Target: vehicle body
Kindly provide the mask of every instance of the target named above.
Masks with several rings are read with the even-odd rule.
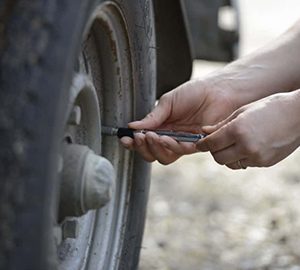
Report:
[[[206,0],[179,0],[177,1],[168,0],[164,1],[154,1],[155,12],[156,16],[156,33],[158,50],[157,51],[157,77],[158,84],[157,91],[159,96],[189,79],[191,75],[192,67],[192,63],[194,59],[229,62],[236,58],[238,54],[239,30],[239,13],[237,1],[227,0],[216,0],[212,1]],[[229,15],[231,22],[229,30],[221,24],[222,10],[228,13],[224,15]]]
[[[128,122],[142,117],[151,110],[157,97],[189,79],[193,60],[198,57],[205,59],[227,61],[232,60],[237,42],[235,30],[233,39],[222,40],[217,22],[219,6],[228,5],[222,1],[199,1],[199,10],[208,5],[210,12],[205,13],[207,22],[201,31],[203,37],[208,30],[214,33],[212,39],[203,39],[201,50],[195,45],[198,32],[192,29],[193,21],[190,17],[191,11],[187,6],[193,1],[165,0],[112,0],[0,0],[0,229],[0,269],[11,270],[16,269],[33,270],[62,269],[66,270],[89,269],[137,269],[138,261],[143,232],[150,179],[150,166],[134,153],[125,151],[115,138],[101,136],[101,126],[125,126]]]

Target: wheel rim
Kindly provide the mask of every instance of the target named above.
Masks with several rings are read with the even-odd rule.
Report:
[[[132,160],[133,156],[122,148],[116,138],[101,137],[100,124],[111,126],[123,126],[133,119],[134,112],[133,108],[134,100],[133,92],[131,54],[125,19],[120,9],[115,3],[107,1],[99,6],[90,18],[84,38],[81,55],[76,66],[76,71],[70,101],[71,106],[68,110],[68,119],[70,119],[71,111],[74,110],[74,105],[80,105],[84,112],[90,112],[90,116],[82,122],[85,123],[94,118],[96,125],[84,125],[72,131],[68,130],[65,137],[71,143],[77,143],[87,145],[95,152],[105,157],[112,163],[117,175],[112,199],[106,206],[96,211],[91,211],[79,218],[67,218],[62,225],[62,229],[65,239],[59,242],[58,249],[59,269],[114,269],[118,267],[119,258],[125,226],[128,200],[129,200],[130,178],[132,171]],[[82,89],[94,89],[95,98],[99,104],[101,119],[95,119],[94,109],[91,110],[89,98],[82,94]],[[78,86],[80,79],[82,84]]]

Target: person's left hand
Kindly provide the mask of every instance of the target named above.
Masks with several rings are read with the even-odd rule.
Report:
[[[283,159],[293,152],[300,144],[300,89],[291,93],[279,94],[273,95],[242,107],[237,110],[226,119],[216,125],[203,127],[203,131],[209,134],[205,139],[201,140],[196,144],[199,151],[210,151],[214,158],[219,164],[224,165],[232,169],[244,169],[249,166],[252,167],[267,167],[275,164]]]

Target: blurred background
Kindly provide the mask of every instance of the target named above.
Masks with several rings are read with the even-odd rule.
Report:
[[[200,270],[271,269],[279,269],[300,270],[300,201],[300,152],[297,152],[272,168],[262,169],[249,168],[243,171],[232,171],[215,163],[212,157],[208,154],[200,153],[182,158],[171,165],[163,166],[154,162],[150,195],[145,233],[141,251],[140,270]],[[240,56],[244,55],[271,41],[283,32],[300,17],[300,0],[275,1],[271,0],[239,0],[241,17],[241,36]],[[193,78],[200,77],[209,72],[222,67],[222,64],[202,61],[195,61],[193,72]]]

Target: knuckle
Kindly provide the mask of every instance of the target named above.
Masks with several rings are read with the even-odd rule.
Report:
[[[213,154],[213,157],[216,162],[221,165],[224,165],[225,164],[224,160],[221,156],[217,154]]]
[[[270,162],[268,158],[259,145],[253,144],[249,144],[245,145],[245,152],[250,159],[256,164],[260,166],[267,166],[269,163]]]
[[[245,136],[247,135],[247,130],[246,130],[247,128],[243,125],[233,124],[231,130],[232,133],[237,139],[241,139],[246,137]]]
[[[226,128],[227,135],[231,137],[231,138],[235,138],[237,133],[237,127],[235,123],[233,122],[229,123],[223,128]]]
[[[153,111],[149,113],[148,113],[146,117],[146,119],[147,119],[156,126],[159,125],[159,122],[154,112]]]
[[[169,165],[171,162],[172,161],[161,159],[159,159],[158,162],[163,165]]]
[[[225,166],[230,169],[235,169],[231,166],[233,165],[228,165],[226,164]]]
[[[207,151],[206,141],[204,142],[204,141],[196,144],[196,146],[197,150],[201,152]]]
[[[147,114],[146,117],[147,118],[154,118],[154,116],[155,116],[153,112],[151,112]]]
[[[235,166],[231,163],[227,164],[225,164],[223,165],[229,169],[234,170],[235,168]]]
[[[156,157],[158,162],[163,165],[168,165],[172,163],[177,160],[180,156],[181,155],[176,155],[173,151],[172,153],[168,153],[168,154],[161,155],[158,157]]]
[[[244,145],[244,149],[247,154],[247,155],[251,156],[255,158],[260,158],[261,154],[260,148],[255,144],[248,142],[247,141]]]
[[[170,93],[165,93],[167,94],[164,94],[160,97],[159,102],[159,103],[164,104],[164,103],[168,103],[170,98]]]
[[[241,168],[239,167],[237,167],[237,163],[236,162],[232,162],[234,163],[225,164],[225,166],[232,170],[237,170]]]
[[[211,151],[213,150],[215,145],[214,141],[210,139],[205,139],[207,140],[203,141],[202,146],[200,149],[200,150],[205,152],[206,151]]]
[[[143,159],[148,162],[154,162],[155,160],[155,158],[147,156],[143,156]]]

